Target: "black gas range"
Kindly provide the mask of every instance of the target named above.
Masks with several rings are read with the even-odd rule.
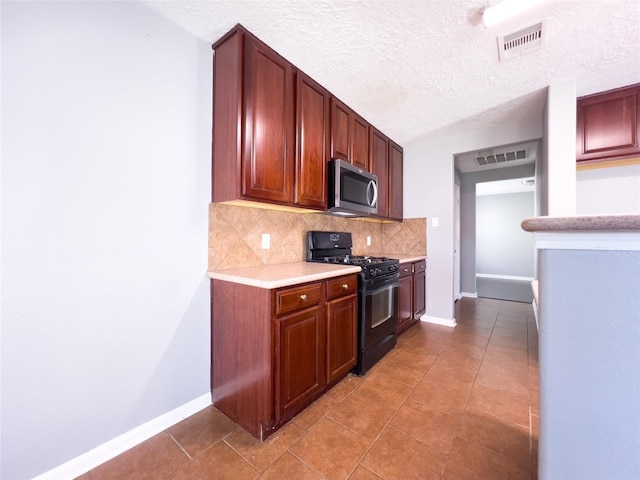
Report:
[[[399,260],[386,257],[360,256],[352,254],[352,233],[344,232],[308,231],[307,236],[307,261],[360,266],[362,270],[358,276],[358,363],[353,372],[361,376],[395,346],[397,339],[397,313],[399,282]]]

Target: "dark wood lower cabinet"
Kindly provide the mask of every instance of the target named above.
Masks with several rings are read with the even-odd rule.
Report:
[[[418,320],[426,311],[426,262],[424,261],[414,263],[413,299],[414,303],[413,312],[414,319]]]
[[[356,365],[357,331],[357,276],[354,274],[272,290],[219,280],[211,280],[212,315],[212,353],[211,386],[214,405],[261,441],[266,438],[347,374]]]
[[[327,383],[330,387],[347,374],[356,365],[357,359],[357,294],[327,302],[327,329],[326,333],[327,353],[326,365]]]
[[[426,261],[422,260],[417,262],[409,263],[404,263],[400,265],[400,280],[398,310],[398,334],[402,333],[419,320],[426,310]]]
[[[275,419],[276,423],[289,416],[322,392],[326,384],[325,366],[325,332],[324,311],[321,304],[313,308],[276,320],[277,336],[278,341],[276,347],[279,357],[276,367],[278,371],[275,396],[276,402]]]

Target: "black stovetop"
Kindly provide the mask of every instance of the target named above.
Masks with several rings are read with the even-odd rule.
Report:
[[[386,257],[365,256],[355,255],[352,254],[352,238],[351,233],[345,232],[308,231],[307,236],[307,261],[360,266],[364,272],[375,272],[373,276],[377,274],[392,273],[398,270],[399,260]]]

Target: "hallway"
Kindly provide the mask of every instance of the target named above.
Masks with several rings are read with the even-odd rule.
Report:
[[[364,377],[349,376],[266,441],[261,444],[213,407],[209,407],[82,476],[79,480],[128,479],[337,479],[365,480],[370,479],[476,479],[535,480],[537,475],[538,381],[537,332],[531,304],[488,299],[461,298],[455,305],[456,328],[420,322],[400,336],[398,346]]]

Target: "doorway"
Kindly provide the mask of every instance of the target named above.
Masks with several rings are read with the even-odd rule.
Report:
[[[476,282],[477,296],[482,297],[530,303],[533,299],[531,285],[534,275],[534,254],[535,248],[533,236],[520,227],[522,220],[534,216],[535,203],[534,196],[534,179],[529,177],[515,179],[478,183],[476,189]]]

